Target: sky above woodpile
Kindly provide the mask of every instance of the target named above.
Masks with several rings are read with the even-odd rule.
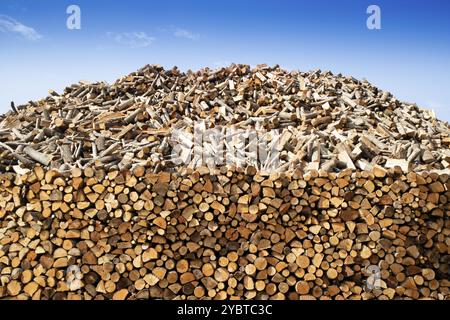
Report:
[[[190,2],[172,0],[161,2],[130,0],[126,2],[112,1],[76,1],[80,11],[80,29],[69,29],[67,25],[74,12],[67,8],[74,3],[68,1],[1,0],[0,8],[0,112],[6,112],[12,99],[18,104],[45,97],[51,88],[59,92],[65,87],[80,80],[111,82],[149,63],[157,63],[169,68],[175,65],[184,70],[206,67],[217,68],[234,63],[279,65],[287,69],[313,70],[321,69],[365,79],[384,90],[389,91],[401,100],[417,103],[421,107],[435,110],[439,119],[450,121],[448,78],[450,47],[450,3],[446,1],[375,1],[380,9],[381,30],[370,30],[366,23],[371,14],[366,11],[373,1],[259,1],[254,0],[217,2],[203,0]]]

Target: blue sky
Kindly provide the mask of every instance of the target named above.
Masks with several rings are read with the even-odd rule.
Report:
[[[413,102],[424,108],[434,109],[440,119],[450,121],[450,92],[449,88],[450,52],[450,0],[410,1],[365,0],[317,1],[282,0],[174,1],[141,1],[135,0],[121,1],[83,0],[79,1],[51,0],[0,0],[0,112],[6,111],[12,99],[18,104],[46,96],[49,89],[60,91],[66,86],[81,80],[113,82],[117,78],[133,71],[148,63],[156,63],[168,68],[176,65],[183,70],[196,69],[207,66],[214,68],[235,62],[254,65],[259,63],[278,64],[287,69],[313,70],[320,69],[367,79],[384,90],[388,90],[402,100]],[[66,25],[66,8],[73,3],[81,8],[81,30],[67,30]],[[376,3],[381,9],[382,30],[370,30],[366,27],[367,7]]]

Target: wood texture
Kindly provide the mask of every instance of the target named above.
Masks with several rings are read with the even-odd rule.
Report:
[[[346,170],[339,173],[317,172],[263,175],[245,173],[238,169],[222,168],[211,172],[207,168],[179,173],[153,173],[152,168],[137,167],[134,171],[108,171],[86,168],[64,173],[36,166],[32,171],[22,174],[0,174],[0,299],[294,299],[432,299],[443,300],[449,298],[449,246],[450,180],[448,175],[403,173],[395,168],[370,172]],[[366,289],[370,266],[379,267],[379,287],[372,290]]]

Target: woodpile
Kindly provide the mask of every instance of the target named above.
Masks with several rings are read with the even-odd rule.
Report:
[[[280,147],[282,171],[292,171],[299,168],[305,171],[318,170],[337,172],[347,169],[371,171],[377,165],[387,168],[400,167],[405,173],[411,170],[417,172],[450,170],[450,125],[436,119],[433,111],[423,110],[415,105],[398,101],[389,93],[378,89],[367,82],[329,72],[287,72],[278,67],[258,66],[253,69],[245,65],[234,65],[214,71],[207,69],[184,73],[175,68],[168,70],[156,65],[149,65],[121,79],[114,84],[81,82],[68,87],[60,94],[53,91],[44,99],[21,106],[12,105],[9,113],[0,117],[0,171],[21,173],[39,163],[47,169],[66,171],[91,167],[115,170],[132,169],[137,166],[153,167],[153,172],[169,171],[173,172],[184,166],[175,163],[171,157],[173,146],[180,143],[173,136],[173,130],[192,131],[193,124],[204,120],[207,128],[225,129],[231,126],[238,129],[261,128],[265,130],[281,130],[282,143]],[[241,146],[243,153],[251,146],[250,142]],[[254,164],[245,162],[242,166]]]
[[[447,174],[403,172],[399,166],[388,170],[378,167],[372,171],[343,170],[338,173],[319,171],[261,174],[254,168],[223,168],[212,170],[205,167],[177,173],[153,173],[153,167],[136,166],[132,171],[122,171],[87,168],[73,168],[67,173],[36,166],[25,174],[6,173],[0,174],[0,299],[346,299],[449,299],[450,179]]]
[[[44,99],[19,106],[11,104],[11,111],[0,117],[0,299],[114,299],[287,299],[291,300],[328,299],[449,299],[450,221],[450,125],[436,119],[433,113],[397,99],[367,82],[328,72],[287,72],[278,67],[234,65],[222,69],[181,72],[177,69],[167,70],[155,65],[149,65],[111,84],[81,82],[67,88],[60,94],[53,91]],[[219,151],[230,147],[247,156],[255,146],[267,155],[259,159],[232,157],[230,163]],[[195,142],[196,125],[203,132],[215,129],[221,136],[208,135],[199,147]],[[201,157],[189,157],[199,149],[225,165],[211,166]],[[173,157],[178,146],[183,146],[180,158]],[[269,136],[256,136],[251,132],[270,132]]]

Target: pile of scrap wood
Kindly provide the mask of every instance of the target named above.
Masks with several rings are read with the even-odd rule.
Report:
[[[278,67],[235,65],[213,71],[208,69],[184,73],[177,69],[167,70],[155,65],[149,65],[111,84],[81,82],[68,87],[60,94],[53,91],[44,99],[21,106],[12,106],[12,110],[0,118],[0,171],[23,173],[25,168],[32,168],[36,163],[62,171],[68,171],[74,168],[100,167],[106,169],[127,169],[142,165],[153,168],[154,172],[175,171],[184,166],[197,167],[203,163],[190,158],[188,164],[184,158],[181,164],[173,159],[173,147],[181,142],[172,134],[176,130],[189,134],[196,123],[204,123],[205,129],[213,128],[225,131],[229,128],[241,130],[256,129],[271,132],[279,130],[281,139],[277,148],[280,153],[278,166],[283,172],[297,169],[336,172],[346,169],[370,170],[375,166],[390,168],[398,166],[404,171],[433,171],[450,170],[450,125],[436,119],[433,112],[420,109],[416,105],[398,101],[391,94],[378,89],[367,82],[328,72],[288,72]],[[247,137],[241,138],[246,141],[237,141],[234,146],[246,153],[254,141]],[[259,169],[267,168],[267,163],[259,161]],[[226,134],[219,139],[222,145],[227,138]],[[241,166],[256,164],[244,161]]]

